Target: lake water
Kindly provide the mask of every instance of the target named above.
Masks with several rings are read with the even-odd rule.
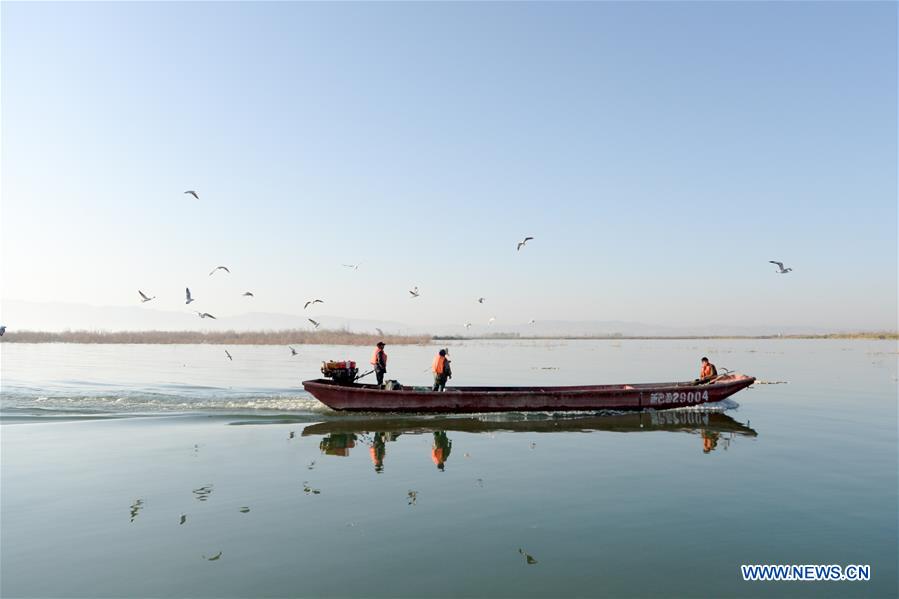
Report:
[[[321,360],[350,358],[367,364],[370,348],[321,346],[271,347],[232,347],[208,346],[0,344],[0,596],[11,597],[503,596],[896,597],[897,575],[897,344],[893,341],[746,340],[622,341],[487,341],[449,342],[457,385],[630,383],[693,379],[703,354],[717,364],[776,384],[757,384],[717,407],[636,414],[501,414],[457,417],[337,415],[303,392],[299,381],[317,376]],[[871,564],[868,582],[743,582],[740,564]],[[405,384],[426,384],[435,346],[388,347],[390,376]]]

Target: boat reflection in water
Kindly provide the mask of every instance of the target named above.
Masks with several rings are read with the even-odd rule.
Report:
[[[664,431],[697,435],[701,437],[703,454],[721,448],[726,449],[736,437],[757,437],[757,431],[724,413],[701,411],[659,411],[614,415],[599,415],[568,417],[485,419],[473,417],[395,417],[341,418],[305,426],[302,436],[324,436],[319,445],[324,454],[346,457],[359,440],[368,446],[374,468],[378,472],[383,472],[388,442],[394,442],[403,434],[410,435],[433,434],[432,460],[438,469],[443,471],[453,446],[447,432],[480,433],[507,432],[534,432],[538,433],[607,431],[624,433],[635,432]]]

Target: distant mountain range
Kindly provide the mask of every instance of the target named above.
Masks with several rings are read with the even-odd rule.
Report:
[[[736,326],[730,325],[669,326],[623,321],[573,321],[549,320],[539,321],[534,324],[515,324],[473,325],[469,330],[462,326],[437,326],[430,332],[438,336],[481,336],[500,335],[577,337],[582,336],[609,337],[613,336],[630,337],[729,336],[753,336],[822,334],[830,332],[843,332],[838,329],[828,329],[817,327]]]
[[[268,331],[312,328],[305,315],[258,312],[249,312],[213,321],[199,319],[190,312],[158,310],[142,306],[118,306],[101,307],[75,303],[5,300],[0,305],[0,322],[13,330],[61,331],[72,330],[128,331],[147,330],[177,331],[196,330]],[[354,332],[374,333],[379,328],[386,333],[408,335],[429,333],[440,336],[477,336],[500,335],[541,336],[691,336],[734,335],[738,336],[819,334],[848,331],[841,329],[814,327],[744,326],[732,325],[669,326],[620,321],[539,321],[532,325],[525,323],[511,323],[477,324],[468,329],[458,324],[435,324],[428,326],[417,326],[398,322],[323,315],[316,318],[325,329],[344,329]]]

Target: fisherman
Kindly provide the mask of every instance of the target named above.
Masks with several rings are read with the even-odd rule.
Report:
[[[441,349],[435,357],[432,366],[432,371],[434,375],[434,380],[433,391],[444,391],[447,380],[452,377],[450,361],[447,357],[447,349]]]
[[[695,383],[700,384],[711,382],[716,378],[718,374],[715,365],[711,363],[707,357],[701,357],[701,365],[700,376]]]
[[[387,355],[384,349],[385,345],[383,341],[378,341],[370,362],[373,367],[377,380],[377,384],[379,388],[383,387],[384,376],[387,371]]]

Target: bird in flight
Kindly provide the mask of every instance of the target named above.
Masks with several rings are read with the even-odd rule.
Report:
[[[479,304],[483,304],[485,302],[486,298],[482,297],[479,297],[477,301],[478,301]]]
[[[215,272],[219,270],[223,270],[228,273],[230,274],[230,270],[225,266],[218,266],[212,270],[209,274],[209,276],[212,276]]]
[[[242,296],[247,297],[254,297],[254,295],[252,292],[248,291],[247,291],[243,293]]]
[[[528,323],[529,325],[533,325],[536,324],[536,323],[535,319],[531,319]]]
[[[379,336],[383,337],[384,335],[383,331],[379,328],[376,327],[376,331],[378,332]]]
[[[208,318],[215,319],[217,318],[208,313],[204,312],[200,312],[198,311],[197,313],[200,318]]]
[[[323,300],[317,299],[313,299],[315,300],[310,300],[305,303],[304,308],[305,309],[309,307],[310,305],[314,305],[316,303],[324,303]]]
[[[361,264],[361,261],[360,263],[354,264],[342,264],[342,266],[353,269],[356,272]]]
[[[188,190],[183,193],[191,195],[197,199],[199,199],[199,197],[196,191],[192,190]]]
[[[416,298],[420,296],[419,288],[416,286],[411,290],[409,292],[412,298]]]
[[[785,274],[790,272],[794,269],[790,268],[784,268],[784,264],[782,262],[774,261],[770,261],[768,262],[774,264],[779,268],[778,273],[779,274]]]
[[[306,320],[308,320],[311,324],[312,323],[315,329],[319,328],[320,324],[321,323],[310,318]]]
[[[526,244],[529,240],[533,240],[535,238],[528,236],[523,239],[523,241],[519,242],[517,245],[517,251],[520,251]]]
[[[496,319],[495,317],[491,317],[488,321],[488,325],[492,325]]]
[[[292,357],[293,356],[296,356],[298,352],[292,347],[290,346],[288,346],[291,352]]]
[[[0,336],[2,336],[5,334],[7,326],[3,325],[1,326],[0,327]]]
[[[186,304],[190,304],[191,302],[196,301],[192,297],[189,288],[186,288]]]
[[[464,326],[466,329],[470,329],[472,325],[470,322],[468,322],[464,324]]]
[[[231,355],[228,351],[229,350],[225,350],[225,354],[228,358],[228,359],[233,361],[233,359]]]
[[[142,303],[144,303],[153,300],[157,296],[149,297],[140,290],[138,292],[142,299],[141,298]]]

